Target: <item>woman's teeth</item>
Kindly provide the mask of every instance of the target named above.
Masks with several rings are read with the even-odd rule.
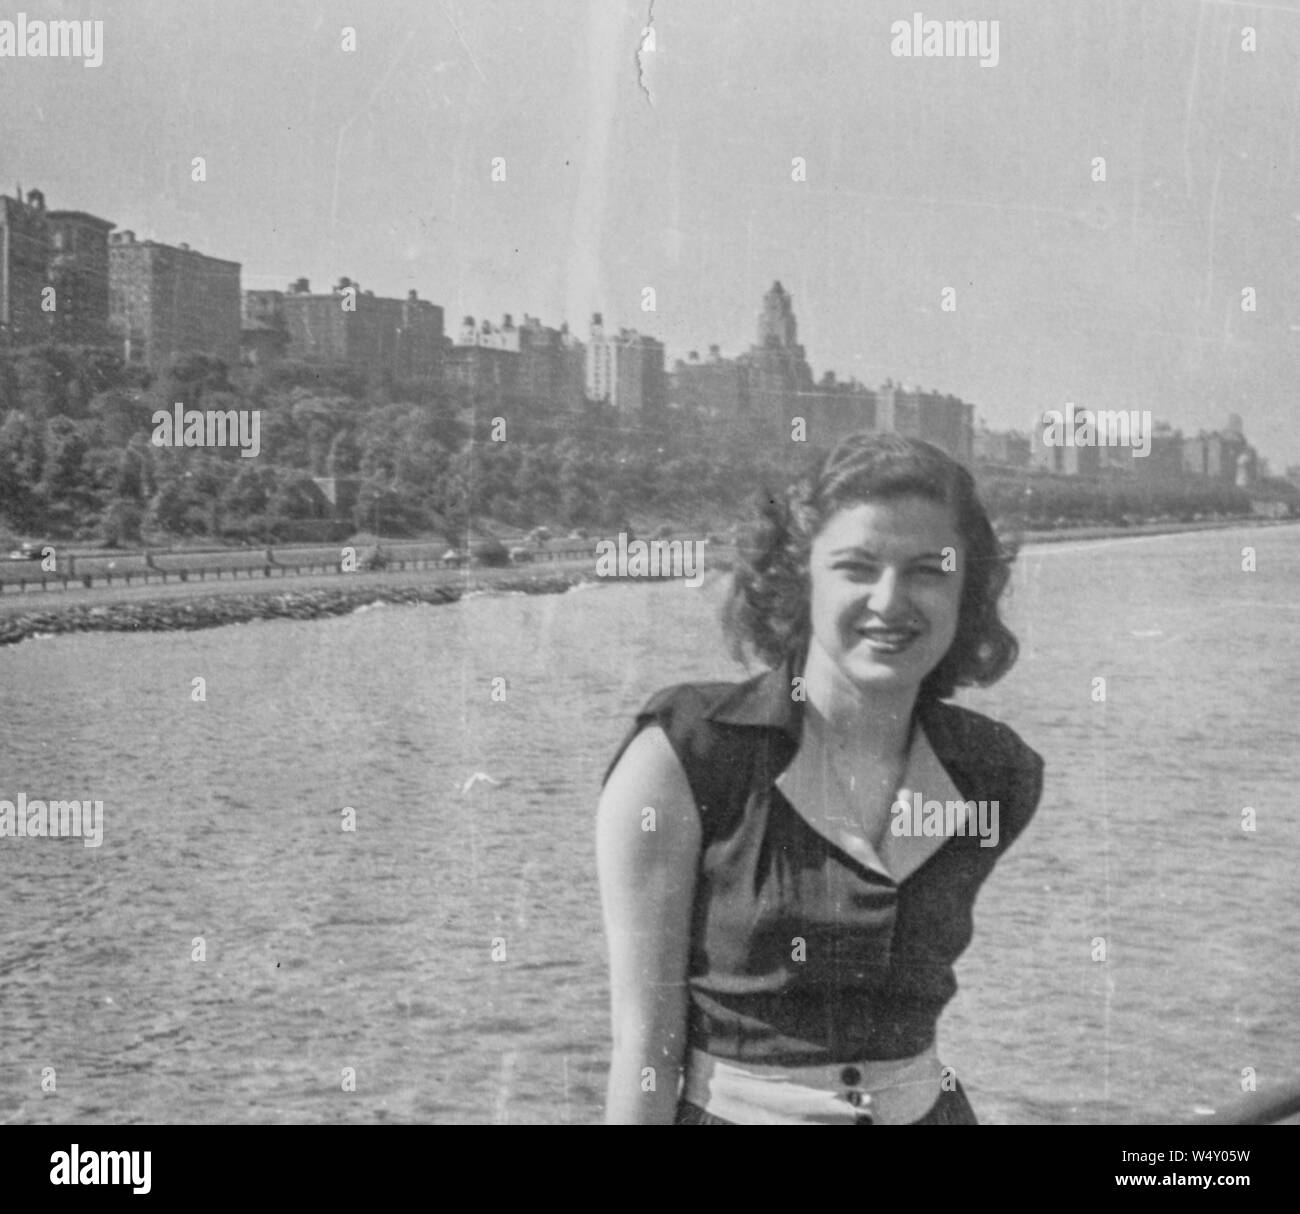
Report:
[[[898,628],[896,629],[857,629],[858,635],[864,638],[872,648],[885,652],[898,652],[907,647],[918,635],[918,631],[910,628]]]

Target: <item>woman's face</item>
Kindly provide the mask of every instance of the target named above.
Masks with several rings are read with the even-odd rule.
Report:
[[[829,518],[811,546],[811,640],[849,681],[863,691],[913,692],[946,655],[957,631],[966,555],[959,530],[949,508],[916,495],[844,507]]]

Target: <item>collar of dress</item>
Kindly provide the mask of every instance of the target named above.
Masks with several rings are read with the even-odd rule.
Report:
[[[966,803],[943,761],[955,756],[956,748],[941,717],[941,704],[921,702],[916,707],[917,722],[903,779],[891,802],[891,813],[878,851],[861,832],[843,829],[837,822],[858,817],[851,797],[821,749],[804,744],[802,729],[803,699],[795,697],[795,660],[793,656],[771,670],[734,688],[709,714],[710,719],[721,723],[779,730],[793,744],[791,757],[774,781],[784,797],[816,832],[823,836],[867,867],[895,881],[902,881],[942,847],[949,835],[917,835],[909,829],[915,818],[901,815],[898,823],[907,833],[896,832],[892,806],[902,800],[911,806],[917,793],[923,802]],[[957,819],[965,824],[969,813],[959,809]]]

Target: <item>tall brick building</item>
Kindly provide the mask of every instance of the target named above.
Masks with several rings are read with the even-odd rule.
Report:
[[[738,420],[746,416],[750,408],[747,377],[743,366],[735,360],[722,358],[718,344],[709,346],[708,358],[702,361],[696,351],[691,351],[685,361],[677,359],[670,377],[670,398],[673,404],[699,411],[714,419]]]
[[[0,341],[13,347],[46,340],[49,334],[49,313],[42,310],[42,292],[47,285],[51,248],[48,218],[42,193],[32,189],[24,202],[20,192],[14,197],[0,196]]]
[[[233,367],[239,362],[241,315],[240,264],[198,253],[185,244],[174,247],[152,241],[137,241],[132,231],[113,233],[109,243],[109,308],[111,329],[123,343],[127,361],[141,361],[156,370],[166,367],[176,356],[192,353],[215,355]]]
[[[569,332],[567,323],[563,323],[558,330],[542,324],[537,318],[526,314],[519,330],[519,390],[524,399],[558,410],[571,411],[581,409],[585,398],[585,346]]]
[[[593,400],[606,402],[621,413],[644,416],[661,412],[667,403],[667,384],[664,366],[664,345],[656,339],[626,328],[606,334],[601,313],[595,313],[592,318],[589,341],[586,353],[586,396]]]
[[[462,387],[474,397],[496,407],[502,407],[506,401],[517,399],[520,391],[521,369],[519,333],[513,324],[511,316],[507,314],[499,327],[485,319],[477,325],[473,316],[464,316],[456,341],[444,350],[445,383]]]
[[[1181,430],[1174,430],[1167,421],[1156,421],[1152,427],[1150,452],[1147,457],[1133,460],[1133,471],[1144,476],[1167,480],[1181,476],[1183,471],[1184,439]]]
[[[584,399],[585,347],[570,334],[566,323],[558,329],[543,325],[538,318],[525,314],[521,324],[516,325],[511,314],[506,314],[498,326],[487,320],[476,323],[473,316],[464,316],[456,342],[445,351],[446,380],[499,403],[511,398],[523,404],[564,411],[581,409]]]
[[[49,281],[56,291],[56,308],[50,317],[52,340],[71,344],[101,346],[110,343],[110,270],[109,237],[114,222],[80,211],[50,211],[47,215],[51,244]]]
[[[933,390],[929,392],[918,392],[917,397],[916,432],[915,436],[940,448],[964,463],[969,464],[973,461],[974,431],[974,407],[951,394],[941,394]]]
[[[289,340],[283,305],[284,293],[277,290],[250,289],[242,291],[241,333],[240,337],[241,360],[245,365],[258,366],[282,358],[288,348]]]
[[[1029,436],[1015,431],[991,431],[984,425],[974,433],[973,460],[981,465],[993,465],[1016,470],[1027,468],[1031,460],[1032,442]]]
[[[1242,488],[1250,487],[1258,477],[1258,458],[1256,450],[1245,440],[1240,417],[1232,415],[1226,430],[1214,432],[1200,432],[1183,440],[1183,469],[1187,474],[1205,477]]]
[[[400,378],[430,384],[439,382],[442,372],[444,309],[423,299],[412,289],[406,299],[377,297],[348,278],[342,278],[329,294],[312,294],[307,278],[294,283],[280,300],[288,341],[287,354],[293,358],[346,364],[373,374],[389,371]]]
[[[1094,445],[1065,445],[1063,441],[1048,444],[1049,424],[1052,420],[1045,412],[1038,420],[1031,431],[1031,465],[1055,474],[1088,477],[1097,477],[1101,468],[1100,448]]]
[[[805,418],[808,442],[828,447],[851,433],[880,430],[877,417],[877,394],[855,380],[839,381],[833,372],[828,371],[814,388],[800,392],[793,398],[780,423],[783,435],[788,436],[790,432],[790,415]]]

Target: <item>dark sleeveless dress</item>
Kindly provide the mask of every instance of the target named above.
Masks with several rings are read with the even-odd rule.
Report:
[[[791,697],[793,663],[789,662],[741,684],[685,684],[662,690],[646,704],[620,746],[610,770],[639,731],[653,722],[664,731],[683,767],[699,811],[703,835],[690,939],[688,1045],[741,1063],[800,1066],[911,1058],[933,1046],[938,1015],[957,990],[953,965],[972,938],[974,898],[995,864],[1033,816],[1041,793],[1043,760],[1009,728],[977,713],[935,699],[916,704],[917,721],[963,798],[998,802],[999,838],[992,848],[973,835],[952,837],[901,883],[869,868],[813,829],[773,783],[798,751],[803,704]],[[963,1094],[946,1091],[924,1123],[974,1123]],[[685,1105],[678,1121],[701,1124],[720,1120]],[[802,958],[794,960],[794,940],[803,940]]]

